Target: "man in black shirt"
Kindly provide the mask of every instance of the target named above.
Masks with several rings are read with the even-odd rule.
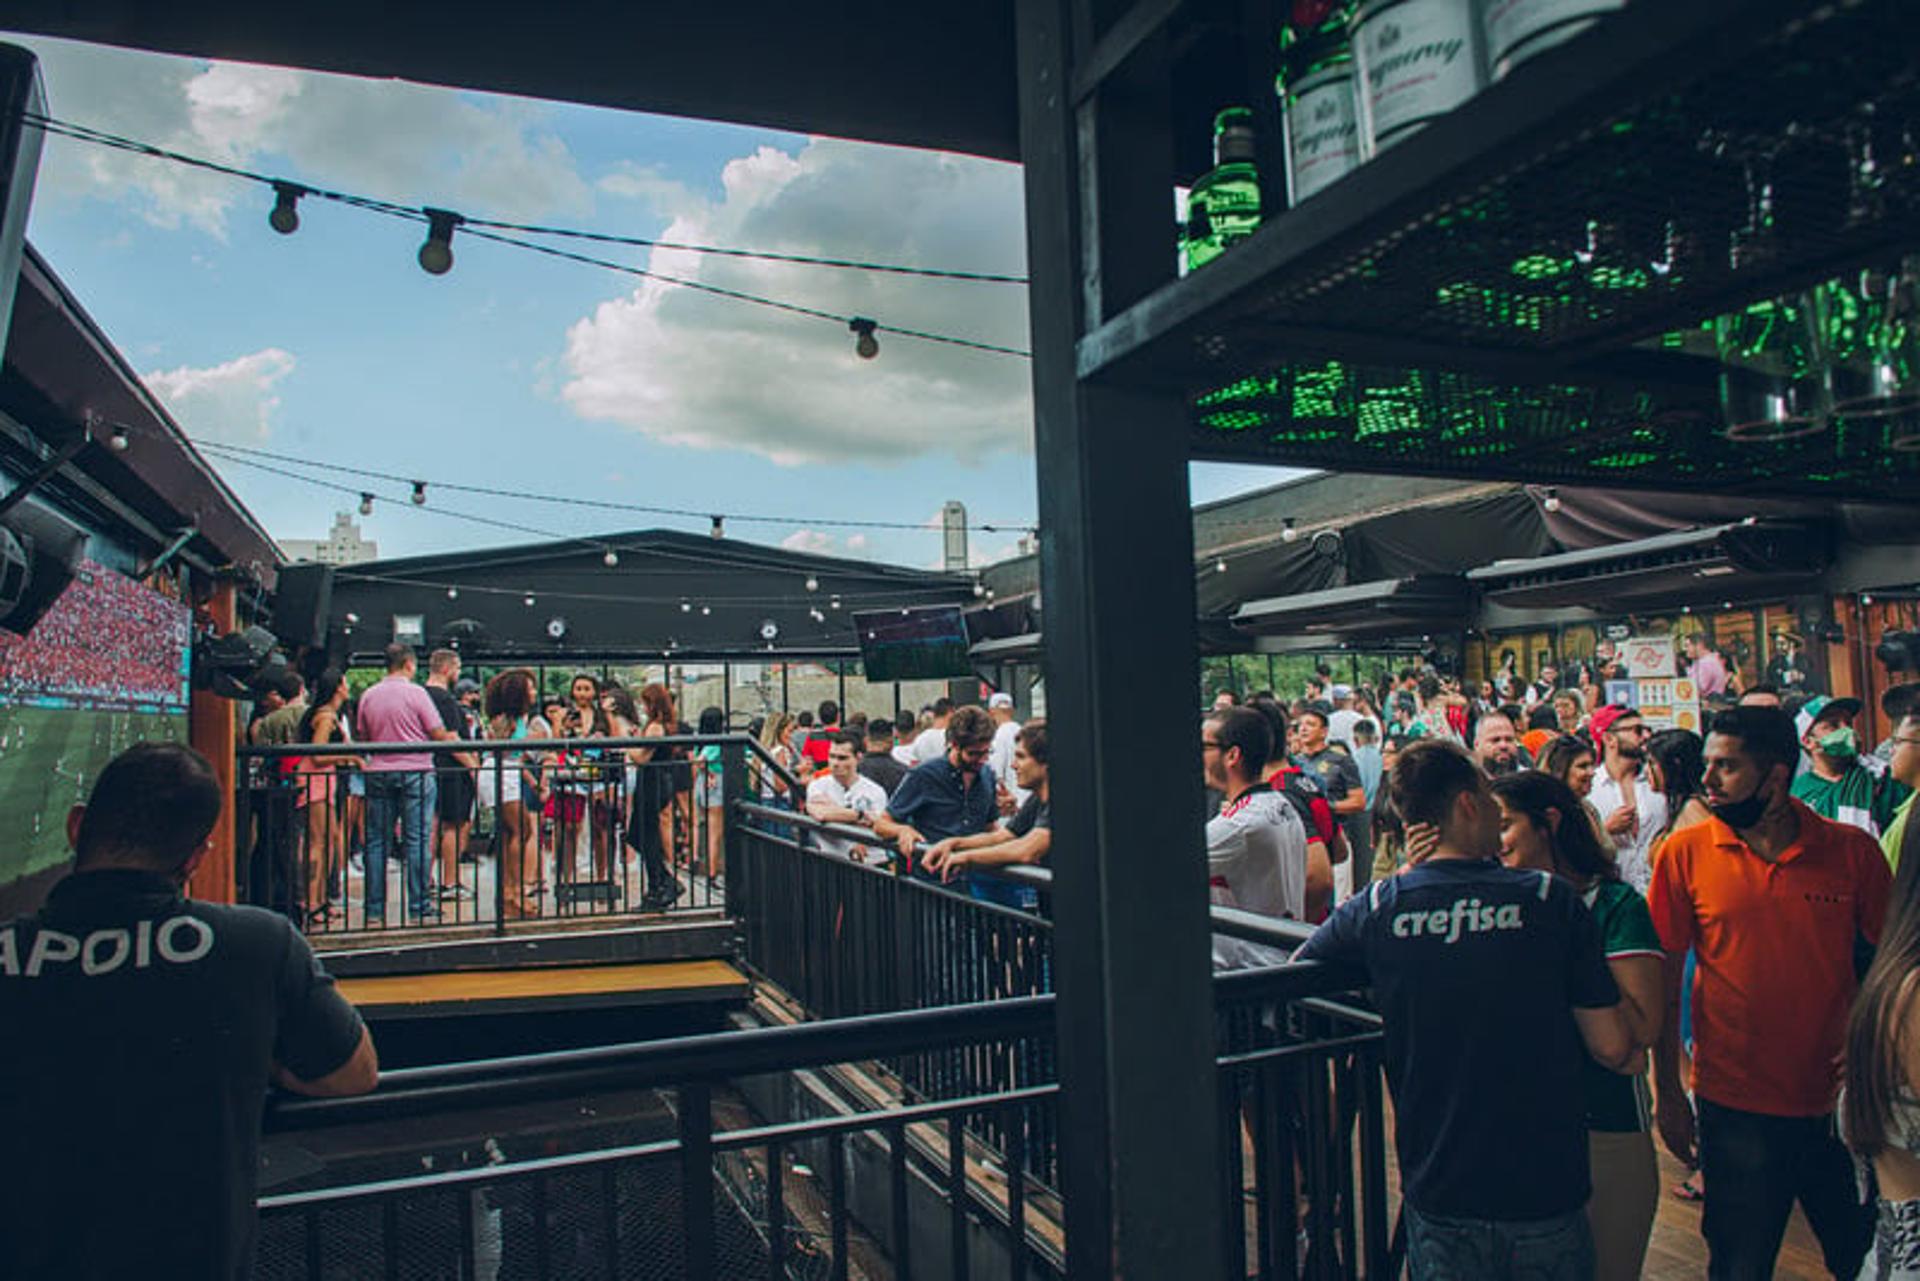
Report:
[[[1050,851],[1050,747],[1044,719],[1028,720],[1018,733],[1012,755],[1014,781],[1028,793],[1026,800],[1004,826],[994,826],[977,835],[950,837],[937,842],[925,854],[926,868],[947,881],[965,872],[972,897],[1028,911],[1038,907],[1037,891],[967,872],[967,868],[1044,863]]]
[[[865,727],[864,753],[857,766],[859,774],[877,783],[890,797],[908,771],[907,767],[893,755],[895,736],[893,723],[885,718],[876,718],[868,721]]]
[[[345,1095],[372,1090],[377,1078],[376,1052],[362,1022],[287,919],[263,910],[186,901],[181,887],[207,850],[224,794],[210,766],[198,753],[177,744],[141,744],[112,760],[67,824],[77,861],[37,916],[0,925],[0,1025],[7,1039],[0,1061],[0,1167],[12,1172],[0,1201],[0,1278],[68,1281],[136,1277],[242,1278],[250,1275],[260,1120],[268,1082],[310,1095]]]
[[[1480,768],[1459,746],[1438,740],[1415,743],[1397,757],[1388,783],[1397,812],[1409,823],[1429,823],[1441,832],[1439,847],[1421,861],[1344,902],[1295,956],[1365,968],[1384,1024],[1386,1072],[1396,1111],[1411,1275],[1485,1279],[1593,1276],[1592,1242],[1585,1209],[1591,1190],[1582,1084],[1587,1056],[1616,1071],[1640,1066],[1592,917],[1568,883],[1543,872],[1509,869],[1499,864],[1500,810]]]
[[[480,764],[473,753],[436,751],[434,755],[436,826],[432,844],[439,877],[438,896],[442,899],[474,899],[474,891],[459,882],[459,864],[473,818],[477,787],[473,770]],[[438,649],[431,653],[425,686],[444,727],[457,739],[470,740],[476,737],[474,724],[453,690],[462,670],[461,656],[452,649]]]

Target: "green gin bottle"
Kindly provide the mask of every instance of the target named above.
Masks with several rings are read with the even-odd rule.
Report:
[[[1256,168],[1252,112],[1246,107],[1228,107],[1217,114],[1214,133],[1214,167],[1194,184],[1190,192],[1185,251],[1188,270],[1195,270],[1216,258],[1229,247],[1253,234],[1261,220],[1261,192]]]

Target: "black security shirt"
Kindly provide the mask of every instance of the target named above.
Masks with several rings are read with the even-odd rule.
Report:
[[[250,1271],[260,1120],[272,1061],[307,1080],[343,1067],[360,1042],[361,1020],[285,918],[262,910],[184,901],[170,880],[135,870],[75,872],[55,887],[40,915],[0,926],[0,1161],[10,1185],[0,1197],[0,1277],[77,1279],[143,1277],[239,1278]]]
[[[1590,1193],[1583,1085],[1586,1052],[1572,1010],[1612,1006],[1619,998],[1593,920],[1569,884],[1541,872],[1509,869],[1490,861],[1432,860],[1357,894],[1341,905],[1296,956],[1365,966],[1384,1022],[1386,1071],[1397,1111],[1396,1144],[1407,1202],[1427,1214],[1489,1220],[1537,1220],[1578,1211]]]

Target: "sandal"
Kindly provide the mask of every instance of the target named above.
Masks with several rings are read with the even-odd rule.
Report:
[[[1682,1201],[1692,1203],[1701,1203],[1704,1199],[1704,1193],[1695,1183],[1696,1176],[1691,1176],[1671,1189],[1671,1195]]]

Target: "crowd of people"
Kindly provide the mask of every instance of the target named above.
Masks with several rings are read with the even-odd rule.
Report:
[[[0,690],[9,701],[44,697],[87,706],[122,707],[132,704],[184,706],[189,623],[187,610],[136,582],[88,561],[76,578],[25,636],[0,631]]]
[[[583,672],[573,678],[564,697],[542,698],[532,669],[507,668],[482,685],[465,678],[457,651],[435,650],[422,680],[411,648],[389,646],[386,676],[354,698],[338,671],[325,671],[309,686],[296,672],[285,672],[254,706],[247,741],[260,746],[326,748],[262,761],[255,782],[249,897],[318,930],[345,922],[348,881],[361,880],[366,925],[387,923],[387,862],[402,867],[404,920],[417,925],[441,919],[448,907],[471,920],[478,881],[461,870],[480,856],[471,838],[479,821],[497,832],[499,899],[509,920],[537,917],[558,887],[597,890],[606,901],[623,891],[631,868],[643,870],[642,910],[666,910],[685,890],[681,871],[717,882],[724,874],[721,759],[718,747],[614,745],[612,741],[724,732],[720,710],[704,709],[694,725],[681,720],[667,687],[656,683],[634,691]],[[353,752],[355,743],[419,745],[412,751]],[[483,752],[436,745],[486,740],[503,744]],[[568,745],[513,748],[518,740],[557,740]]]
[[[1297,956],[1363,967],[1383,1019],[1414,1276],[1640,1276],[1659,1198],[1653,1136],[1698,1175],[1673,1191],[1703,1204],[1711,1277],[1770,1277],[1791,1211],[1799,1203],[1835,1276],[1852,1278],[1875,1250],[1875,1276],[1920,1277],[1920,1130],[1920,1055],[1905,1030],[1920,971],[1920,870],[1894,881],[1920,766],[1920,684],[1896,686],[1883,702],[1892,733],[1873,751],[1859,737],[1860,700],[1724,682],[1704,734],[1649,723],[1636,707],[1604,701],[1610,654],[1566,672],[1546,663],[1537,682],[1468,689],[1432,670],[1405,668],[1374,689],[1339,686],[1322,674],[1296,699],[1219,697],[1202,723],[1202,765],[1217,808],[1206,829],[1213,902],[1318,925]],[[1216,966],[1272,964],[1275,950],[1216,936]],[[1879,1215],[1858,1190],[1869,1167],[1880,1176]],[[1693,670],[1712,658],[1696,643]]]

